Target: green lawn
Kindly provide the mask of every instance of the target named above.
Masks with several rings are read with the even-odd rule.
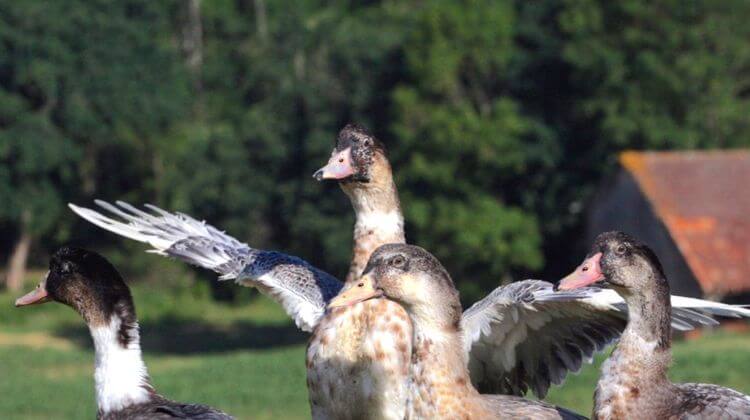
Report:
[[[305,382],[304,355],[306,335],[297,331],[277,305],[261,297],[249,304],[233,305],[216,304],[206,297],[205,290],[195,287],[178,290],[152,290],[144,283],[133,289],[142,329],[145,358],[154,383],[160,392],[173,399],[215,405],[241,418],[308,418]],[[0,292],[0,412],[3,418],[91,418],[95,410],[93,380],[93,354],[87,330],[76,314],[68,308],[56,303],[20,309],[11,307],[15,296]],[[690,342],[678,342],[675,347],[675,366],[672,370],[674,380],[711,382],[733,387],[744,392],[750,392],[750,378],[747,374],[750,363],[750,335],[734,335],[718,332]],[[590,412],[592,391],[598,374],[597,366],[587,366],[579,375],[571,376],[563,388],[554,388],[549,400],[586,414]]]

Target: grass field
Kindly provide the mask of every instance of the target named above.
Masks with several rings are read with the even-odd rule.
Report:
[[[146,284],[140,284],[133,290],[141,324],[145,359],[154,383],[159,391],[173,399],[215,405],[241,418],[271,418],[300,419],[309,417],[305,384],[304,351],[307,335],[297,331],[277,305],[261,297],[249,304],[235,305],[217,304],[208,299],[204,289],[153,290]],[[95,410],[93,379],[93,352],[86,326],[71,309],[57,304],[17,309],[12,306],[15,296],[0,292],[0,413],[7,419],[92,418]],[[701,339],[676,344],[672,378],[677,381],[705,381],[730,386],[746,393],[750,392],[750,335],[742,334],[716,333],[704,335]],[[564,387],[552,390],[549,400],[586,414],[590,413],[593,388],[597,378],[599,359],[595,365],[586,367],[580,374],[570,376]]]

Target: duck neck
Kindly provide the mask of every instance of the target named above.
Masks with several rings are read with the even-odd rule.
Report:
[[[154,394],[142,356],[139,340],[139,330],[133,306],[132,301],[124,300],[115,305],[115,311],[108,318],[104,317],[104,322],[89,323],[90,332],[93,339],[95,351],[95,381],[97,402],[100,413],[104,413],[121,410],[126,407],[148,401]]]
[[[355,281],[361,274],[365,267],[370,256],[379,246],[390,243],[405,243],[404,226],[404,221],[400,206],[397,189],[393,179],[391,168],[387,161],[380,157],[374,164],[371,181],[366,183],[354,182],[342,184],[342,188],[349,198],[354,209],[356,217],[353,236],[354,242],[352,259],[346,281]]]
[[[455,307],[438,305],[431,306],[442,311],[415,308],[410,313],[413,326],[413,343],[411,370],[411,387],[409,399],[410,411],[415,418],[433,418],[448,411],[450,405],[455,404],[456,398],[464,400],[479,394],[472,385],[467,367],[467,356],[463,348],[462,337],[460,329],[460,306]],[[449,389],[449,394],[437,391]]]
[[[657,384],[667,381],[667,372],[671,359],[671,306],[668,286],[665,279],[661,278],[647,281],[648,286],[640,290],[618,289],[628,306],[628,323],[611,357],[615,364],[612,374],[619,375],[623,371],[630,374],[636,374],[642,378],[642,383]]]

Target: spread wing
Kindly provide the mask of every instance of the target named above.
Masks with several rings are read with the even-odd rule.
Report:
[[[558,385],[563,382],[568,372],[578,372],[584,362],[590,363],[595,353],[603,350],[619,337],[627,322],[627,306],[619,295],[612,290],[595,287],[554,292],[551,283],[535,280],[527,280],[500,287],[465,311],[462,321],[465,350],[469,355],[469,367],[473,382],[481,392],[523,395],[530,389],[542,399],[552,384]],[[750,317],[750,309],[698,299],[673,296],[672,327],[684,332],[700,326],[715,325],[719,323],[711,316]]]
[[[153,248],[149,251],[161,255],[175,258],[193,265],[209,269],[219,274],[222,280],[233,279],[240,284],[258,289],[279,302],[301,330],[312,331],[324,312],[327,302],[341,290],[342,283],[334,277],[297,257],[278,252],[254,249],[210,225],[181,213],[170,213],[152,205],[144,205],[150,212],[143,211],[123,202],[117,201],[116,206],[97,199],[96,204],[111,215],[107,216],[94,210],[68,204],[74,212],[91,223],[124,237],[148,244]]]

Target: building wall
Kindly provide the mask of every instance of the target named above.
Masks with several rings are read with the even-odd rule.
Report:
[[[637,238],[651,247],[660,259],[671,287],[672,294],[694,297],[703,297],[702,290],[664,225],[654,212],[651,205],[641,191],[633,177],[625,169],[620,169],[617,175],[605,182],[600,188],[589,208],[587,227],[587,243],[591,244],[598,234],[605,231],[618,230],[625,232]]]

